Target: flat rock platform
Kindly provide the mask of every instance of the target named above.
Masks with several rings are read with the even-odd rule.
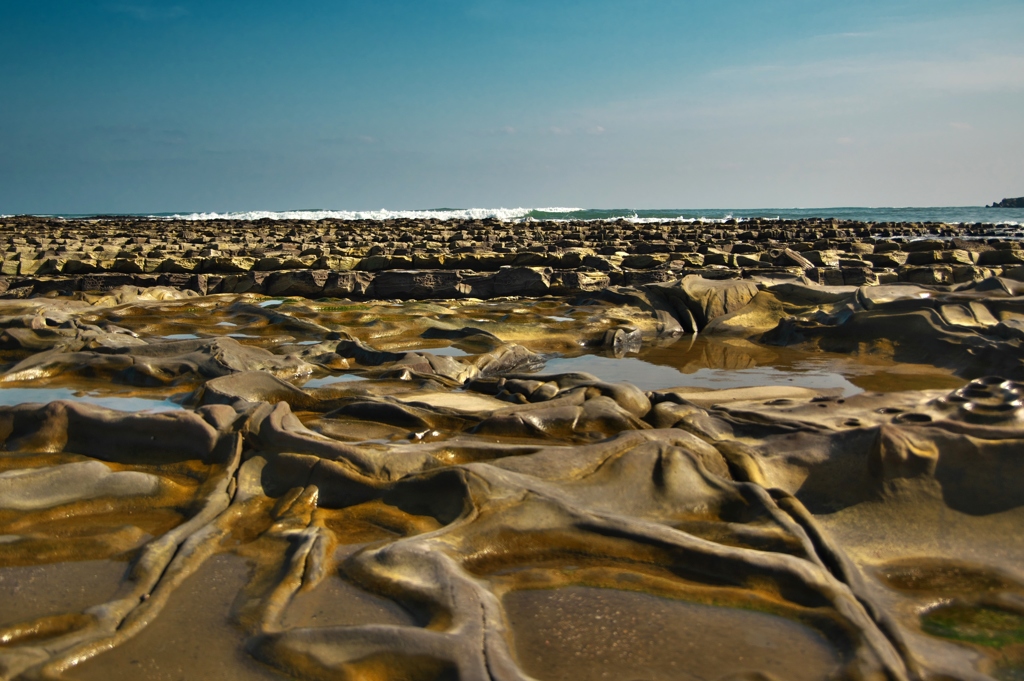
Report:
[[[756,221],[719,223],[276,222],[0,217],[0,681],[145,679],[493,681],[1004,681],[1024,678],[1024,260],[1017,226]]]
[[[571,293],[614,285],[634,285],[668,281],[691,273],[718,279],[794,273],[826,286],[887,283],[950,284],[982,279],[1024,265],[1020,228],[988,225],[871,224],[830,220],[786,221],[753,220],[718,223],[544,222],[533,223],[411,221],[184,221],[131,218],[72,220],[17,217],[0,219],[0,295],[17,298],[40,293],[107,290],[121,286],[168,286],[202,293],[258,293],[312,297],[399,298],[491,297]]]

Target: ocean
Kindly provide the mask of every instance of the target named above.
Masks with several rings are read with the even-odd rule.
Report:
[[[661,222],[670,221],[719,222],[730,219],[744,220],[753,218],[791,220],[811,218],[830,218],[868,222],[999,224],[1013,226],[1024,224],[1024,208],[996,208],[980,206],[960,206],[956,207],[842,207],[820,208],[708,209],[602,209],[567,207],[518,208],[446,208],[411,210],[376,210],[362,211],[311,209],[277,211],[193,212],[134,214],[129,216],[190,220],[256,220],[260,219],[297,220],[337,219],[342,220],[431,219],[446,220],[470,219],[477,220],[493,218],[511,222],[554,220],[614,220],[623,219],[634,222]],[[56,217],[75,218],[97,217],[95,214],[64,214]]]

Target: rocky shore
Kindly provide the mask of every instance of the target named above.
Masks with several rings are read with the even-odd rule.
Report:
[[[23,217],[3,219],[0,235],[0,294],[9,297],[107,290],[121,286],[165,286],[205,293],[235,293],[364,299],[489,298],[516,295],[568,294],[614,286],[663,282],[693,274],[716,279],[795,274],[828,286],[896,283],[949,284],[980,280],[1024,266],[1023,229],[988,225],[882,224],[811,220],[795,222],[756,220],[718,224],[693,223],[565,222],[508,224],[495,220],[472,222],[406,221],[214,221],[192,222],[118,218],[85,221]]]
[[[1024,674],[1024,262],[1016,227],[756,221],[733,223],[179,222],[115,218],[80,221],[4,217],[0,319],[0,540],[0,679],[222,678],[227,679],[407,679],[419,681],[596,681],[601,678],[716,681],[1014,679]]]

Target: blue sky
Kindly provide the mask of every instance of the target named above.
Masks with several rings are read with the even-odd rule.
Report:
[[[730,208],[860,205],[977,205],[1024,191],[1024,2],[920,0],[841,2],[793,0],[690,2],[667,0],[465,0],[376,1],[2,0],[0,15],[0,212],[127,212],[531,206]]]

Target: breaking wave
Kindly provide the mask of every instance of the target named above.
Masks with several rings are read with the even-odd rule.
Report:
[[[371,211],[316,210],[270,211],[252,211],[221,213],[210,212],[200,213],[162,215],[158,217],[188,220],[245,220],[250,221],[263,219],[280,220],[320,220],[325,219],[350,220],[426,219],[449,220],[480,220],[492,218],[507,221],[518,221],[534,216],[559,216],[585,211],[579,208],[561,207],[546,208],[472,208],[464,209],[448,208],[417,210],[392,210],[384,209]]]
[[[714,224],[734,220],[741,222],[752,219],[769,220],[833,219],[875,223],[985,224],[998,225],[1016,233],[1024,223],[1024,208],[1001,208],[978,206],[961,207],[864,207],[736,209],[592,209],[573,207],[509,208],[448,208],[405,210],[386,209],[365,211],[335,210],[312,210],[167,213],[38,215],[42,217],[108,219],[120,217],[139,217],[196,221],[233,220],[243,221],[270,220],[314,221],[321,220],[376,221],[401,219],[451,221],[494,219],[510,223],[520,223],[532,221],[625,221],[635,223],[685,222]]]
[[[592,209],[570,207],[514,208],[446,208],[415,210],[391,210],[385,209],[370,211],[320,210],[218,212],[159,214],[150,217],[200,221],[219,220],[345,220],[434,219],[443,221],[495,219],[515,223],[534,220],[569,221],[625,220],[636,223],[686,222],[719,223],[732,219],[739,221],[757,218],[771,220],[793,220],[813,218],[852,220],[867,222],[920,223],[980,223],[1004,225],[1010,227],[1020,226],[1024,210],[980,207],[920,207],[892,208],[844,207],[812,209]]]

